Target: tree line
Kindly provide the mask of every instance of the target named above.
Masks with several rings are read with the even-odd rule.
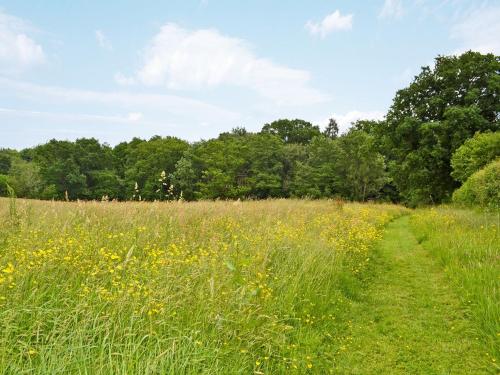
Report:
[[[13,188],[19,197],[46,199],[94,199],[141,200],[256,199],[298,197],[320,198],[331,197],[364,201],[370,199],[399,202],[411,205],[438,203],[451,199],[452,194],[464,181],[459,172],[454,173],[451,160],[456,150],[477,133],[484,134],[500,130],[500,57],[492,54],[482,54],[468,51],[460,56],[438,56],[433,67],[424,67],[409,85],[396,93],[392,105],[383,121],[359,120],[345,133],[340,135],[336,121],[332,118],[325,130],[302,119],[281,119],[264,125],[260,132],[250,132],[240,127],[221,134],[217,138],[190,143],[175,137],[153,137],[148,140],[135,138],[112,147],[93,138],[70,141],[52,140],[47,143],[19,151],[7,149],[0,149],[0,195],[7,195],[7,184]]]

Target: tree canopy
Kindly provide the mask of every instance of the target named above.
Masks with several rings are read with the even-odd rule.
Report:
[[[500,58],[492,54],[483,55],[479,53],[470,51],[458,56],[441,56],[436,58],[434,68],[424,67],[421,72],[408,87],[397,92],[385,121],[377,129],[370,129],[379,139],[381,151],[388,159],[390,175],[403,199],[411,204],[436,203],[449,199],[452,192],[460,185],[452,178],[450,160],[453,152],[477,132],[494,131],[499,129],[500,93]]]
[[[298,197],[321,198],[338,197],[354,200],[378,199],[403,202],[409,205],[436,203],[450,200],[452,193],[474,173],[500,155],[500,56],[469,51],[459,56],[438,56],[433,67],[424,67],[408,86],[398,91],[384,121],[358,120],[345,134],[340,134],[337,121],[332,118],[323,130],[318,126],[301,119],[281,119],[265,124],[259,132],[251,132],[242,127],[220,134],[217,138],[190,143],[178,138],[155,136],[148,140],[136,138],[112,147],[95,139],[51,140],[45,144],[19,151],[0,148],[0,194],[6,195],[5,184],[14,188],[18,196],[45,199],[135,199],[156,200],[179,199],[256,199]]]
[[[307,144],[315,137],[321,135],[320,128],[306,121],[298,119],[291,120],[285,119],[281,119],[264,125],[261,132],[278,136],[285,143],[290,143]]]

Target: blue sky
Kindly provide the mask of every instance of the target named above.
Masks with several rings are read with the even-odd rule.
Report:
[[[469,49],[500,54],[500,1],[447,0],[285,1],[258,0],[242,2],[225,0],[161,1],[0,1],[0,147],[22,148],[42,143],[52,138],[63,139],[95,137],[112,145],[135,136],[146,138],[156,134],[177,136],[190,141],[213,137],[236,126],[243,126],[252,131],[259,130],[264,123],[280,118],[303,118],[323,127],[334,116],[344,130],[356,118],[381,118],[389,107],[396,90],[407,85],[422,66],[432,64],[433,58],[440,54],[455,54]]]

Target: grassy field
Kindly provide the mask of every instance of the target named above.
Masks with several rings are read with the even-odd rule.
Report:
[[[419,242],[409,226],[409,221],[415,219],[407,215],[388,224],[384,239],[374,248],[372,266],[368,278],[364,280],[365,287],[357,300],[353,302],[351,309],[352,327],[350,331],[351,343],[343,355],[336,358],[337,374],[469,374],[474,375],[496,373],[498,369],[492,357],[492,348],[484,345],[477,339],[482,336],[471,319],[470,303],[466,303],[460,298],[464,291],[452,285],[442,266],[426,248]]]
[[[369,265],[371,245],[381,238],[384,224],[405,211],[398,206],[346,204],[332,202],[287,201],[191,203],[77,203],[18,201],[15,211],[5,199],[0,201],[0,213],[3,223],[0,236],[0,368],[7,372],[121,374],[142,373],[248,373],[326,372],[332,369],[335,356],[346,344],[351,298],[359,287],[358,276]]]
[[[433,257],[438,260],[443,270],[456,289],[463,304],[467,306],[468,317],[475,323],[474,335],[476,339],[482,341],[484,348],[483,354],[494,370],[500,373],[500,220],[500,212],[492,213],[442,207],[433,209],[419,210],[411,217],[411,227],[417,238]]]
[[[217,374],[364,373],[480,374],[495,371],[498,354],[498,227],[495,216],[446,209],[409,211],[399,206],[376,204],[346,204],[334,201],[279,200],[254,202],[141,203],[51,202],[0,199],[0,373],[168,374],[201,373]]]

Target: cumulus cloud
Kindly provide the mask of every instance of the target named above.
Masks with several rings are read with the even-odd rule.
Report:
[[[95,36],[99,46],[104,49],[108,50],[112,50],[112,45],[110,41],[101,30],[96,30],[95,32]]]
[[[144,64],[137,74],[137,80],[146,85],[164,85],[172,89],[196,89],[226,85],[247,88],[255,91],[262,96],[271,100],[276,104],[288,105],[317,103],[327,100],[325,95],[309,86],[310,75],[308,71],[290,68],[273,62],[269,59],[257,57],[247,43],[240,39],[226,36],[214,29],[187,30],[172,23],[163,26],[144,51]]]
[[[451,38],[460,41],[461,47],[455,52],[458,54],[470,49],[476,51],[483,53],[490,53],[500,54],[500,6],[483,6],[472,11],[464,15],[461,20],[454,25],[451,30]]]
[[[17,71],[45,62],[45,56],[42,46],[33,40],[28,34],[32,31],[29,25],[21,19],[5,13],[0,10],[0,72],[6,72]]]
[[[118,73],[115,73],[114,78],[115,82],[121,85],[125,86],[132,85],[135,83],[135,79],[132,77],[128,77],[124,75],[120,72],[116,72]]]
[[[336,11],[326,16],[322,20],[318,22],[308,21],[305,26],[311,35],[318,36],[325,38],[329,34],[334,31],[349,30],[352,28],[352,24],[353,14],[341,15],[340,11],[336,9]]]
[[[404,11],[403,6],[401,0],[385,0],[382,8],[379,14],[379,18],[398,18],[402,16]]]

